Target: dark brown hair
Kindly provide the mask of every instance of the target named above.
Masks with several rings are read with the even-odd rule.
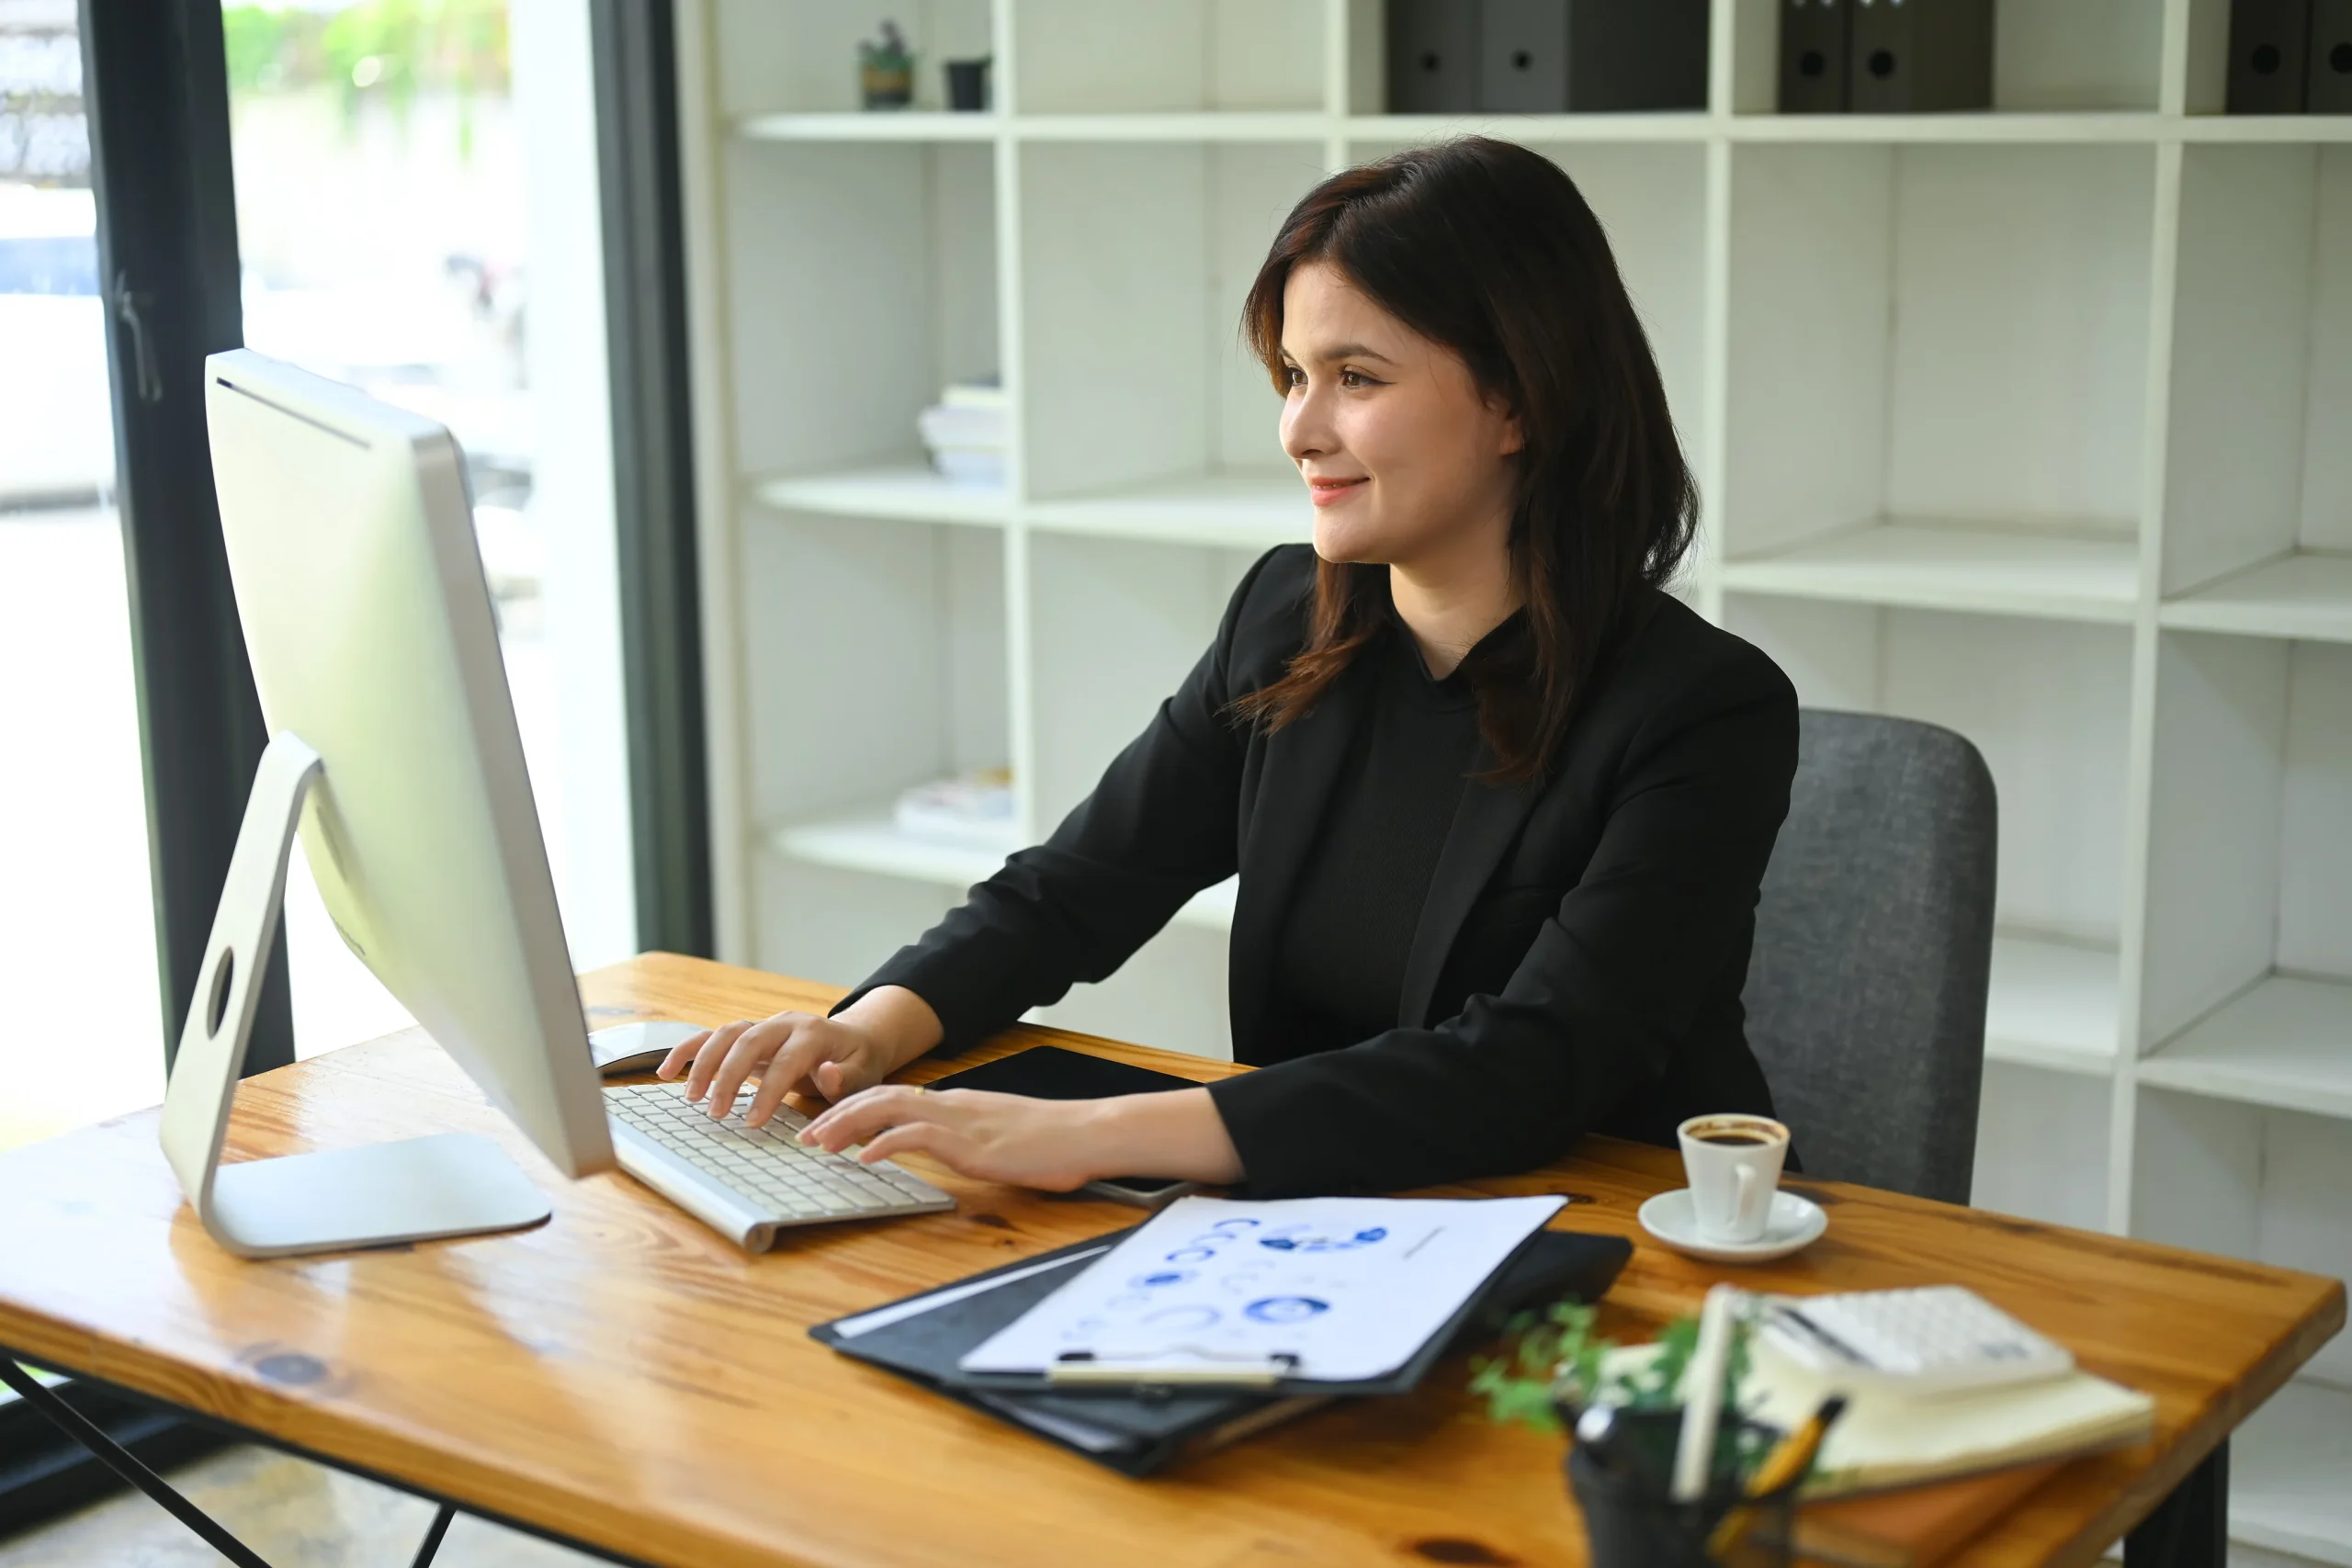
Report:
[[[1490,778],[1519,783],[1545,773],[1596,667],[1675,573],[1697,529],[1697,492],[1678,442],[1655,361],[1600,226],[1570,178],[1549,160],[1517,145],[1475,136],[1411,150],[1329,176],[1298,203],[1281,228],[1246,299],[1241,331],[1280,388],[1286,385],[1281,346],[1284,287],[1296,266],[1327,263],[1407,327],[1460,355],[1479,389],[1517,416],[1522,437],[1508,551],[1525,615],[1523,632],[1485,645],[1462,671],[1478,695],[1481,731],[1498,761]],[[1309,639],[1280,679],[1233,705],[1242,717],[1276,730],[1304,716],[1394,615],[1385,566],[1319,562]]]

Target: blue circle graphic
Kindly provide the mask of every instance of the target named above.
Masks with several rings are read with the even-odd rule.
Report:
[[[1181,1284],[1193,1278],[1193,1270],[1161,1270],[1140,1276],[1132,1280],[1130,1284],[1138,1289],[1155,1288]]]
[[[1216,1256],[1213,1249],[1196,1247],[1187,1247],[1177,1249],[1165,1256],[1167,1263],[1184,1264],[1210,1261]]]
[[[1270,1235],[1261,1239],[1261,1246],[1273,1250],[1309,1253],[1343,1251],[1374,1245],[1385,1239],[1388,1234],[1385,1227],[1374,1226],[1357,1231],[1351,1235],[1305,1234]]]
[[[1295,1324],[1306,1321],[1328,1310],[1329,1303],[1311,1297],[1289,1296],[1267,1298],[1250,1303],[1244,1309],[1245,1315],[1257,1322],[1280,1325]]]

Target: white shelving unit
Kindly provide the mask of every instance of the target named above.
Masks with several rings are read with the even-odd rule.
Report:
[[[775,853],[803,863],[937,886],[951,902],[966,888],[993,874],[1017,844],[1014,835],[1006,835],[1002,845],[989,850],[967,844],[927,841],[898,830],[888,803],[880,803],[865,810],[786,825],[773,833],[770,847]],[[1237,880],[1230,878],[1195,895],[1174,917],[1178,923],[1219,931],[1229,931]]]
[[[1986,1055],[1996,1061],[2104,1077],[2114,1072],[2120,1005],[2120,966],[2115,951],[2007,932],[1995,938],[1986,1024]]]
[[[1650,333],[1705,502],[1706,528],[1684,592],[1782,661],[1807,701],[1943,722],[1984,750],[2001,791],[2000,888],[1976,1201],[2008,1211],[2346,1275],[2352,1267],[2352,118],[2221,116],[2227,0],[1999,0],[1995,110],[1923,118],[1774,115],[1775,0],[1716,0],[1707,108],[1669,114],[1439,118],[1383,113],[1378,0],[702,0],[680,10],[716,869],[727,957],[850,983],[955,902],[998,854],[909,840],[889,825],[897,792],[948,772],[1011,766],[1021,842],[1051,828],[1200,656],[1235,581],[1267,545],[1309,536],[1309,513],[1275,446],[1276,399],[1237,344],[1238,301],[1283,213],[1325,172],[1470,130],[1520,141],[1563,164],[1601,217]],[[2249,1427],[2237,1452],[2234,1525],[2249,1551],[2352,1564],[2352,1348],[2335,1345]],[[1230,884],[1203,895],[1119,976],[1046,1011],[1054,1021],[1222,1056]],[[1012,444],[1003,487],[950,484],[916,452],[914,416],[947,382],[993,371],[1009,389]],[[858,112],[853,49],[888,10],[922,55],[914,109]],[[991,55],[995,107],[960,115],[938,103],[941,61]]]
[[[1724,562],[1716,579],[1724,589],[1745,593],[1775,593],[1802,598],[2129,624],[2138,598],[2138,556],[2135,538],[2124,533],[2018,528],[1915,521],[1863,524],[1765,553]]]

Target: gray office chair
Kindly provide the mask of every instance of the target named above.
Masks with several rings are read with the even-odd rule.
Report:
[[[1879,716],[1804,709],[1791,807],[1762,884],[1754,951],[1744,991],[1748,1036],[1808,1173],[1965,1204],[1970,1195],[1982,1069],[1995,893],[1996,816],[1994,784],[1981,755],[1965,738],[1931,725]]]

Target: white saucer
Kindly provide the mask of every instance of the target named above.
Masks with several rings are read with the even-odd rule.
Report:
[[[1696,1226],[1691,1194],[1687,1188],[1661,1193],[1645,1201],[1637,1213],[1641,1224],[1652,1236],[1679,1251],[1708,1260],[1727,1263],[1760,1262],[1785,1257],[1811,1244],[1825,1233],[1828,1221],[1823,1209],[1807,1199],[1782,1190],[1774,1194],[1764,1235],[1754,1243],[1723,1242],[1702,1236]]]

